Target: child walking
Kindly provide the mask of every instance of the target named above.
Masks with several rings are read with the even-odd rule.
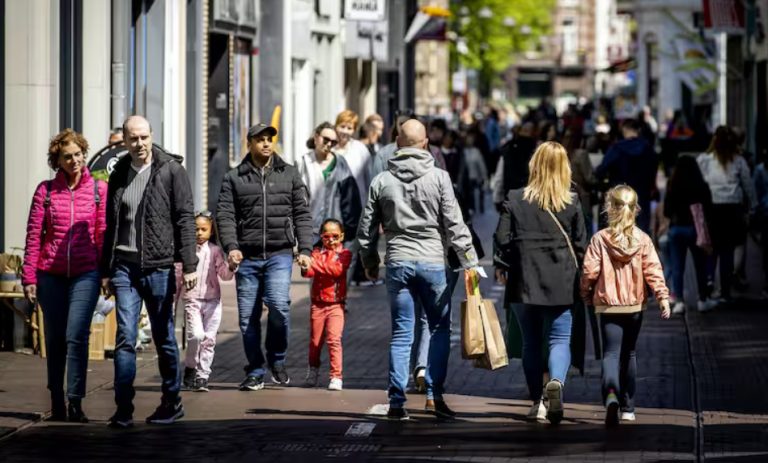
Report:
[[[605,424],[611,426],[617,425],[620,419],[624,421],[635,421],[634,400],[636,385],[636,345],[647,300],[646,285],[650,286],[660,306],[662,319],[670,318],[669,291],[665,283],[663,270],[651,238],[634,225],[639,211],[637,193],[627,185],[618,185],[607,192],[605,205],[608,227],[600,231],[592,238],[584,259],[580,288],[582,297],[586,304],[594,305],[599,321],[603,343],[602,378],[602,395],[606,409]]]
[[[341,339],[344,326],[344,317],[346,297],[346,276],[352,257],[351,252],[343,247],[344,234],[342,224],[334,219],[326,219],[321,227],[321,242],[312,252],[312,265],[307,269],[302,271],[303,276],[313,278],[311,288],[311,325],[309,351],[309,366],[305,382],[306,386],[313,387],[317,386],[323,337],[328,347],[330,369],[330,381],[327,389],[337,391],[342,390],[342,348]]]
[[[207,392],[217,334],[220,324],[222,311],[219,278],[223,280],[233,280],[234,274],[228,265],[220,247],[210,242],[214,224],[210,212],[202,212],[195,217],[198,263],[197,267],[198,283],[192,290],[186,291],[181,283],[181,268],[177,266],[177,287],[181,288],[180,296],[184,301],[186,324],[186,335],[187,343],[183,384],[186,389],[201,392]]]

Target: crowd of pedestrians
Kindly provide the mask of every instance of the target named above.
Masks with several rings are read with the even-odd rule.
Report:
[[[308,137],[306,152],[282,156],[275,142],[277,128],[257,123],[246,134],[248,150],[239,165],[225,174],[214,212],[194,212],[191,187],[181,160],[153,143],[150,123],[141,116],[130,116],[119,130],[128,153],[117,162],[108,183],[94,180],[85,164],[88,142],[69,128],[51,139],[47,162],[57,174],[37,187],[29,214],[23,281],[26,297],[42,305],[53,419],[88,422],[82,407],[87,372],[89,327],[99,293],[116,298],[115,411],[108,424],[118,429],[133,426],[138,320],[143,305],[149,315],[162,383],[161,401],[148,423],[169,424],[184,416],[180,390],[207,391],[222,312],[220,280],[235,279],[239,323],[245,359],[240,391],[259,391],[268,381],[286,386],[292,381],[286,364],[291,322],[290,286],[294,262],[311,283],[310,340],[304,386],[318,386],[322,344],[329,350],[329,390],[343,390],[343,337],[348,285],[386,284],[391,318],[388,419],[408,420],[405,404],[409,380],[425,397],[424,409],[445,420],[456,416],[444,399],[450,349],[452,293],[461,275],[485,274],[479,263],[485,252],[472,227],[472,217],[484,213],[488,195],[500,216],[493,243],[494,276],[505,288],[508,352],[521,358],[532,406],[528,418],[558,423],[564,418],[564,393],[570,366],[583,370],[587,319],[591,320],[603,366],[602,393],[608,425],[634,419],[637,364],[635,347],[649,299],[657,302],[663,319],[686,311],[683,276],[690,249],[696,277],[699,312],[727,306],[743,279],[743,249],[751,229],[762,233],[764,264],[768,270],[768,176],[762,156],[752,172],[737,129],[717,127],[706,150],[685,152],[706,136],[687,126],[682,115],[659,125],[645,109],[634,119],[615,120],[604,104],[571,105],[560,117],[547,100],[520,118],[494,107],[456,125],[440,118],[425,119],[407,110],[396,112],[387,144],[384,119],[374,114],[363,121],[350,109],[339,113],[334,122],[321,122]],[[187,342],[183,372],[175,334],[174,305],[180,299],[184,306]],[[385,239],[384,282],[380,276],[379,239]],[[267,313],[263,342],[261,319]]]

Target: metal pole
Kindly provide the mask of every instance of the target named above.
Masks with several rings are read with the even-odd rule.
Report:
[[[131,20],[131,3],[123,0],[112,0],[112,35],[111,50],[112,54],[111,73],[111,127],[120,127],[127,116],[128,107],[127,94],[127,83],[129,39],[129,28]]]

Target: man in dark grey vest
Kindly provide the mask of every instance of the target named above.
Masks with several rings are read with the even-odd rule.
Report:
[[[185,415],[180,399],[179,358],[174,326],[173,309],[175,282],[174,262],[179,260],[183,263],[184,283],[188,291],[197,284],[196,234],[191,186],[180,156],[171,155],[152,145],[152,133],[148,121],[140,116],[130,116],[123,125],[124,141],[129,153],[117,162],[109,181],[107,204],[107,223],[101,267],[104,294],[115,293],[117,306],[117,332],[115,352],[115,399],[118,409],[108,422],[111,427],[127,428],[133,425],[133,399],[135,395],[133,384],[136,372],[136,343],[140,310],[144,302],[149,315],[153,340],[156,346],[162,383],[162,402],[154,413],[147,418],[147,423],[170,424]]]

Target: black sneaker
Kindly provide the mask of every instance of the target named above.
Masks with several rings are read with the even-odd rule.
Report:
[[[195,384],[194,389],[197,392],[209,392],[208,381],[207,379],[203,378],[199,378],[195,380]]]
[[[409,420],[409,416],[407,410],[402,407],[391,407],[391,405],[387,413],[387,419],[395,421],[404,421]]]
[[[157,408],[153,414],[146,418],[146,422],[152,424],[171,424],[184,416],[184,409],[180,401],[174,403],[168,402],[163,402]]]
[[[264,388],[264,379],[262,374],[257,376],[249,376],[240,384],[239,389],[241,391],[255,391],[260,390]]]
[[[78,423],[88,423],[89,421],[87,417],[84,413],[81,406],[81,401],[72,399],[69,403],[68,408],[68,421]]]
[[[284,365],[285,364],[277,364],[271,367],[272,379],[273,382],[283,385],[288,385],[290,382],[290,378]]]
[[[126,429],[132,427],[134,423],[131,414],[123,413],[118,411],[108,420],[108,427],[116,429]]]
[[[452,419],[456,417],[456,413],[448,407],[445,401],[437,399],[438,400],[427,400],[425,406],[425,411],[432,412],[436,417],[447,419]]]
[[[195,390],[195,383],[196,369],[192,368],[185,368],[184,373],[182,386],[184,390]]]

